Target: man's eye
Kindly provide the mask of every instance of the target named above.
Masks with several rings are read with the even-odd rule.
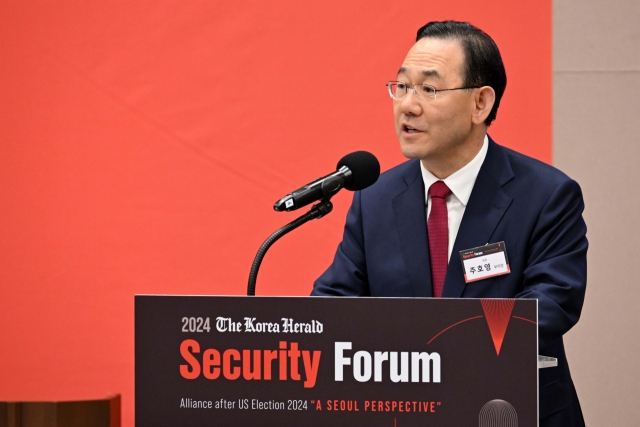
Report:
[[[398,83],[397,84],[397,89],[402,91],[406,90],[407,86],[405,83],[400,82]]]
[[[422,85],[422,92],[426,94],[432,95],[435,91],[433,87],[430,86]]]

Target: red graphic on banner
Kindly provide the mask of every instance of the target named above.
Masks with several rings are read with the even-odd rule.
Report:
[[[506,331],[511,315],[514,306],[515,300],[511,299],[481,299],[481,302],[497,354],[499,355]]]
[[[481,316],[477,316],[469,318],[468,318],[455,323],[454,324],[449,326],[441,331],[432,338],[427,344],[431,344],[436,338],[448,330],[460,324],[468,321],[478,319],[483,317]]]

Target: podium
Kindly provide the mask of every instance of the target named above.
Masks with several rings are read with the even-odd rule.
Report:
[[[0,427],[121,427],[121,396],[117,394],[104,399],[94,400],[66,401],[37,401],[15,402],[0,402]]]
[[[538,425],[538,368],[554,365],[554,359],[539,359],[537,344],[537,300],[472,299],[293,297],[141,296],[135,296],[135,412],[137,427],[222,426],[478,426],[533,427]]]

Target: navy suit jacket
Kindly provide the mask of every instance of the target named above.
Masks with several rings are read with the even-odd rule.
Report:
[[[557,169],[499,145],[490,139],[487,155],[480,170],[464,213],[449,262],[442,297],[469,298],[534,298],[538,300],[539,354],[558,358],[558,367],[540,370],[540,426],[583,426],[584,422],[567,364],[562,337],[579,319],[586,287],[586,255],[587,251],[586,226],[582,216],[584,205],[579,185]],[[331,266],[315,283],[312,295],[332,296],[432,297],[432,292],[424,185],[418,160],[410,160],[384,173],[374,185],[355,194],[347,218],[343,237]],[[465,284],[459,251],[501,241],[505,243],[512,273]]]

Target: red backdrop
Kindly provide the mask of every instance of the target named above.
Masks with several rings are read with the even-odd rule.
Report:
[[[267,236],[299,213],[274,213],[272,203],[287,192],[333,169],[341,155],[363,148],[377,155],[384,171],[402,161],[393,129],[391,103],[383,83],[393,78],[419,27],[430,20],[451,19],[468,20],[489,32],[501,48],[509,81],[498,118],[489,133],[499,142],[550,163],[551,157],[551,3],[547,1],[410,1],[398,4],[380,1],[274,1],[236,2],[180,0],[180,1],[68,2],[6,1],[0,3],[0,323],[0,400],[99,398],[114,392],[123,393],[123,425],[133,426],[133,294],[243,294],[254,253]],[[346,192],[335,197],[335,212],[321,221],[314,221],[277,243],[266,257],[258,282],[258,295],[307,295],[314,280],[330,262],[340,237],[351,195]],[[346,94],[341,88],[346,82],[353,89]]]

